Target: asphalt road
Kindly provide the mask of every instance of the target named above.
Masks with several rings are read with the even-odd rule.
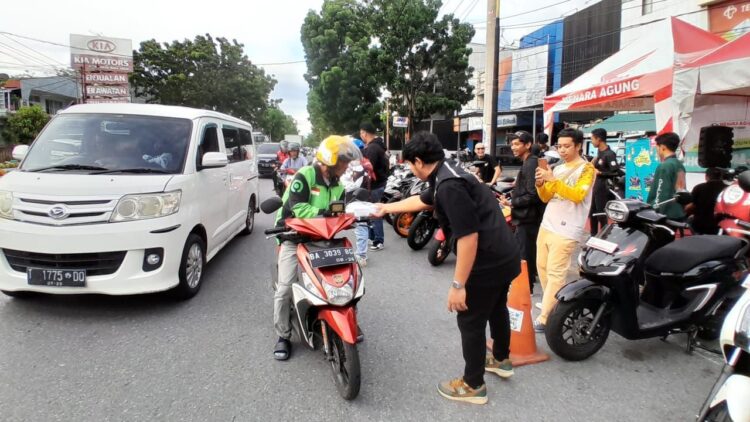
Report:
[[[367,291],[358,313],[367,339],[359,346],[364,380],[359,398],[345,403],[337,393],[322,353],[296,346],[290,362],[273,361],[272,297],[268,281],[274,246],[262,236],[262,229],[271,225],[271,216],[260,216],[255,234],[236,239],[208,265],[202,292],[190,301],[176,304],[159,295],[127,297],[41,297],[28,300],[0,299],[0,421],[243,421],[248,420],[363,421],[442,420],[543,421],[692,421],[720,369],[720,358],[703,353],[684,354],[684,337],[630,342],[614,335],[599,353],[585,362],[569,363],[557,358],[539,365],[518,368],[514,377],[506,382],[487,374],[490,402],[483,407],[445,401],[436,394],[437,382],[461,374],[463,365],[455,319],[444,307],[448,284],[452,278],[452,259],[436,270],[428,265],[424,251],[414,252],[386,226],[386,250],[372,253],[365,272]],[[270,182],[264,180],[263,192],[271,192]],[[540,348],[547,349],[542,337],[538,337]]]

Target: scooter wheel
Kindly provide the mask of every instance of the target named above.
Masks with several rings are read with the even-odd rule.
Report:
[[[340,395],[346,400],[352,400],[358,395],[361,384],[361,378],[360,363],[356,344],[350,344],[343,341],[334,330],[328,328],[328,339],[331,356],[330,362],[333,374],[333,378]]]
[[[596,353],[605,343],[608,337],[611,327],[610,315],[605,312],[594,329],[592,335],[588,336],[587,332],[590,328],[596,313],[602,303],[600,300],[582,299],[568,302],[559,302],[549,315],[545,329],[545,335],[547,343],[554,353],[569,361],[578,361],[586,359]]]
[[[412,250],[420,250],[425,247],[432,237],[435,228],[432,222],[432,217],[424,214],[419,214],[415,219],[409,229],[407,239],[407,243]]]
[[[438,266],[442,264],[450,253],[450,247],[447,241],[440,241],[433,239],[429,242],[428,251],[428,262],[433,266]]]

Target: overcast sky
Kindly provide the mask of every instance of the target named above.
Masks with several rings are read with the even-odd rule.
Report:
[[[306,134],[310,132],[306,103],[307,85],[303,77],[306,68],[299,30],[309,9],[319,10],[323,0],[298,0],[248,1],[213,0],[209,1],[183,0],[178,2],[134,0],[123,2],[98,2],[75,0],[27,0],[13,3],[0,17],[0,31],[67,45],[71,33],[107,36],[132,39],[135,49],[142,40],[153,39],[162,42],[192,38],[196,35],[208,33],[215,37],[233,38],[244,44],[246,54],[255,64],[269,64],[262,66],[279,81],[271,97],[282,99],[281,108],[296,119],[301,133]],[[68,48],[0,34],[0,71],[12,75],[27,71],[38,75],[54,73],[52,67],[68,66],[70,61]],[[545,0],[537,2],[522,0],[501,0],[501,26],[507,25],[516,27],[504,31],[502,43],[508,44],[545,23],[541,21],[567,15],[599,0]],[[445,0],[441,13],[453,13],[464,21],[476,24],[475,42],[485,43],[486,0]],[[272,63],[301,62],[299,63],[272,65]]]

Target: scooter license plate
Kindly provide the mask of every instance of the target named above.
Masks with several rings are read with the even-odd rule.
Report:
[[[616,243],[610,242],[603,239],[598,238],[594,237],[590,237],[586,243],[586,246],[595,249],[611,254],[617,250],[618,246]]]
[[[325,249],[309,252],[308,256],[312,267],[316,268],[349,264],[357,262],[355,256],[353,249],[348,247],[337,247],[335,248]]]

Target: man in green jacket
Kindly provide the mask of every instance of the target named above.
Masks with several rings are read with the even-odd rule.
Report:
[[[350,162],[360,157],[360,151],[353,142],[343,136],[329,136],[319,146],[314,164],[300,168],[282,198],[283,204],[276,217],[276,227],[283,227],[287,218],[312,218],[325,216],[329,209],[329,204],[333,201],[343,200],[345,191],[344,187],[338,180],[345,172]],[[278,360],[287,360],[291,353],[291,325],[290,316],[292,291],[291,287],[297,276],[297,244],[291,240],[283,240],[278,253],[278,285],[274,297],[274,326],[279,338],[274,348],[274,358]]]
[[[680,139],[677,134],[670,132],[659,135],[654,139],[657,145],[659,157],[662,161],[655,171],[654,179],[649,192],[647,202],[652,205],[667,201],[673,198],[678,191],[685,190],[685,169],[683,165],[677,158],[675,153],[680,143]],[[675,201],[654,208],[656,211],[666,215],[670,219],[680,221],[685,219],[685,213],[683,207]]]

